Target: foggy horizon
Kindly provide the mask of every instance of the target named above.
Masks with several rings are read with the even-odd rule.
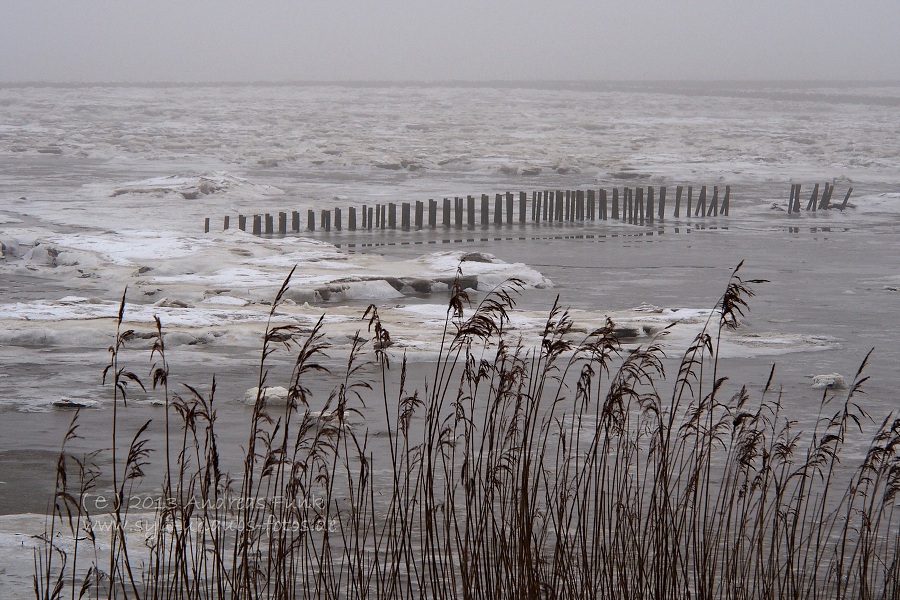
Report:
[[[92,0],[72,4],[63,0],[11,1],[0,29],[0,83],[276,83],[580,82],[892,82],[900,80],[900,46],[894,41],[894,30],[900,22],[900,3],[883,0],[861,3],[804,0],[788,4],[769,0],[748,4],[696,0],[668,3],[655,0],[598,4],[581,1],[499,0],[486,5],[469,1],[446,2],[397,0],[368,4],[347,0],[326,4],[274,0],[252,5],[231,1],[198,0],[187,5],[168,0],[135,5]]]

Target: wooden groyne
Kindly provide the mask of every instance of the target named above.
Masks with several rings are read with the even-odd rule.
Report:
[[[853,191],[852,187],[848,188],[840,204],[831,204],[835,186],[826,181],[822,187],[820,197],[820,185],[815,183],[809,199],[806,204],[805,210],[812,212],[822,210],[837,209],[843,211],[847,206],[851,195]],[[792,184],[787,206],[787,214],[797,214],[801,212],[801,204],[802,184]]]
[[[306,211],[304,220],[301,211],[286,211],[273,214],[237,215],[237,228],[258,235],[283,235],[305,231],[310,232],[398,230],[405,231],[444,228],[468,229],[530,224],[559,225],[611,220],[633,225],[649,225],[665,219],[668,200],[667,187],[621,189],[555,190],[495,194],[492,203],[489,195],[446,197],[440,202],[433,200],[398,203],[392,203],[368,205]],[[725,185],[720,196],[720,186],[712,186],[711,197],[707,185],[700,186],[696,204],[694,200],[694,186],[680,186],[676,188],[671,214],[675,218],[728,217],[730,208],[731,186]],[[230,215],[223,218],[223,228],[227,230],[235,226]],[[205,218],[204,231],[210,232],[210,218]]]

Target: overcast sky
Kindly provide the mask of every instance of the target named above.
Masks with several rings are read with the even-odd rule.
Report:
[[[900,80],[900,0],[517,0],[112,0],[0,0],[0,81],[190,81],[459,80],[834,79]]]

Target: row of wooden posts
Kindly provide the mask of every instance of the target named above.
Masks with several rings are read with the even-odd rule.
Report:
[[[827,210],[833,208],[838,208],[842,211],[846,208],[853,190],[852,186],[848,189],[840,206],[830,204],[834,189],[834,185],[825,182],[820,200],[819,194],[820,188],[818,183],[815,184],[808,202],[805,209],[807,211]],[[790,194],[787,210],[788,214],[801,212],[801,184],[792,184]]]
[[[651,224],[657,219],[662,220],[666,211],[667,187],[658,188],[634,188],[614,189],[610,195],[604,190],[535,191],[531,193],[530,223],[570,223],[610,219],[638,225]],[[473,229],[476,225],[476,198],[470,195],[466,197],[444,198],[440,212],[436,200],[428,199],[426,223],[426,204],[421,201],[400,203],[399,229],[437,229],[439,212],[442,226],[461,228],[466,224]],[[719,187],[714,185],[710,202],[705,184],[701,189],[695,205],[693,186],[676,186],[673,217],[680,218],[683,204],[685,217],[728,216],[731,189],[726,185],[720,205]],[[482,194],[480,200],[480,226],[526,224],[529,216],[528,194],[524,191],[518,193],[518,204],[514,193],[495,194],[494,209],[491,214],[489,195]],[[397,203],[361,207],[360,220],[355,206],[347,210],[347,227],[348,231],[398,229]],[[249,230],[256,235],[297,233],[301,231],[301,212],[292,211],[289,225],[287,212],[279,212],[276,230],[274,214],[253,215]],[[322,209],[317,229],[328,232],[343,229],[342,208]],[[317,231],[315,210],[308,210],[305,231]],[[238,215],[237,228],[247,232],[248,216]],[[230,229],[232,225],[230,217],[224,216],[224,229]],[[205,219],[205,232],[210,232],[210,218]]]

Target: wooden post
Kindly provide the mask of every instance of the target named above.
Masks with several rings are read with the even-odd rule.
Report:
[[[581,221],[585,221],[585,194],[584,190],[577,190],[575,204],[576,208],[575,212],[576,220]]]
[[[629,188],[623,188],[623,209],[622,222],[633,222],[633,191]]]
[[[565,207],[564,220],[567,222],[571,220],[571,206],[572,202],[571,195],[571,191],[566,189],[565,194]]]
[[[524,224],[526,222],[527,210],[527,196],[526,192],[520,190],[519,197],[519,218],[518,220],[520,224]]]
[[[544,221],[549,222],[553,222],[553,214],[555,210],[555,201],[554,192],[550,191],[544,191],[544,208],[543,213]]]
[[[397,216],[396,203],[388,203],[388,228],[394,230],[397,228]]]
[[[287,234],[287,212],[279,212],[279,234],[283,235]]]
[[[474,228],[476,220],[475,199],[473,195],[468,195],[466,199],[467,201],[467,223],[469,228]]]
[[[718,216],[718,186],[714,186],[713,197],[709,208],[707,212],[706,216]]]
[[[457,229],[461,229],[463,225],[464,215],[464,199],[461,197],[455,197],[454,204],[454,208],[455,226]]]
[[[209,233],[210,231],[210,219],[208,216],[206,219],[205,217],[204,228],[204,233]]]
[[[854,188],[850,187],[847,192],[844,198],[841,206],[840,209],[842,211],[846,208],[853,189]]]
[[[294,233],[299,233],[300,229],[300,215],[299,211],[292,211],[292,227],[291,231]]]
[[[355,207],[352,206],[348,208],[348,228],[350,232],[356,231],[357,226],[356,211]]]
[[[726,185],[723,199],[721,212],[723,216],[729,216],[730,200],[730,185]]]
[[[230,218],[229,214],[224,216],[223,225],[223,230],[228,230],[230,226]]]
[[[342,213],[341,209],[336,207],[334,210],[334,225],[336,230],[338,231],[342,230]]]
[[[481,224],[483,227],[489,225],[489,198],[487,194],[482,194],[481,199]]]
[[[270,213],[265,213],[265,234],[274,234],[274,218]]]
[[[415,206],[415,227],[417,231],[423,229],[424,213],[424,203],[417,200]]]
[[[681,200],[683,192],[683,186],[679,185],[676,188],[675,206],[673,216],[678,219],[680,215],[680,208]]]
[[[241,231],[246,231],[246,221],[247,219],[245,215],[240,214],[239,216],[238,214],[238,226]]]
[[[512,192],[506,192],[505,198],[506,202],[506,223],[510,226],[513,222],[514,198]]]
[[[331,212],[326,209],[321,209],[321,217],[322,227],[325,232],[330,232],[331,228]]]
[[[830,193],[833,188],[827,181],[824,183],[824,187],[820,203],[818,208],[821,210],[827,210],[830,199]]]
[[[444,197],[442,205],[442,223],[445,228],[449,228],[451,225],[451,205],[449,197]]]
[[[559,222],[563,221],[565,217],[564,210],[564,195],[562,191],[558,190],[556,194],[556,220]]]
[[[816,211],[818,202],[819,185],[820,184],[816,183],[812,193],[806,207],[806,211]]]
[[[383,216],[382,209],[382,205],[378,204],[375,207],[375,228],[378,229],[384,228],[382,226]]]
[[[368,230],[368,211],[366,205],[363,205],[361,209],[361,220],[362,230]]]
[[[600,214],[599,218],[604,221],[608,219],[607,200],[607,193],[605,189],[601,189],[599,192],[599,200],[600,208],[599,212]]]
[[[648,187],[647,192],[646,216],[647,222],[652,224],[654,220],[655,204],[654,191],[654,187]]]
[[[252,234],[255,235],[262,235],[262,219],[261,215],[253,215]]]
[[[697,207],[695,212],[695,216],[705,216],[706,206],[706,196],[707,188],[704,184],[701,188],[700,195],[698,200]]]
[[[666,199],[666,186],[661,186],[660,190],[658,216],[659,220],[664,220],[665,207]]]
[[[596,220],[596,213],[595,209],[596,203],[596,194],[595,190],[591,189],[587,190],[586,199],[586,219],[591,221]]]
[[[612,220],[619,220],[619,197],[618,188],[613,188],[612,199]]]
[[[688,186],[687,192],[687,196],[686,215],[689,219],[692,215],[692,190],[693,192],[692,186]]]
[[[429,228],[434,229],[436,228],[437,218],[437,202],[433,199],[429,199],[428,204],[428,220]]]
[[[794,202],[793,213],[800,213],[800,200],[801,188],[802,184],[797,183],[795,187]]]
[[[307,230],[311,232],[315,231],[315,214],[313,210],[308,210],[307,226]],[[255,223],[254,226],[255,229]]]
[[[644,198],[644,187],[637,187],[635,190],[636,195],[635,202],[638,219],[639,224],[643,225],[645,221]]]
[[[367,229],[371,231],[373,228],[373,219],[374,207],[368,207],[367,210],[368,213],[367,218]]]
[[[410,203],[404,201],[401,205],[401,227],[403,231],[408,231],[410,228]]]
[[[541,192],[537,191],[533,191],[532,194],[531,219],[532,222],[537,222],[539,219],[538,215],[540,210],[540,200]]]
[[[503,209],[503,198],[500,193],[495,194],[494,210],[493,221],[494,225],[502,225]]]

